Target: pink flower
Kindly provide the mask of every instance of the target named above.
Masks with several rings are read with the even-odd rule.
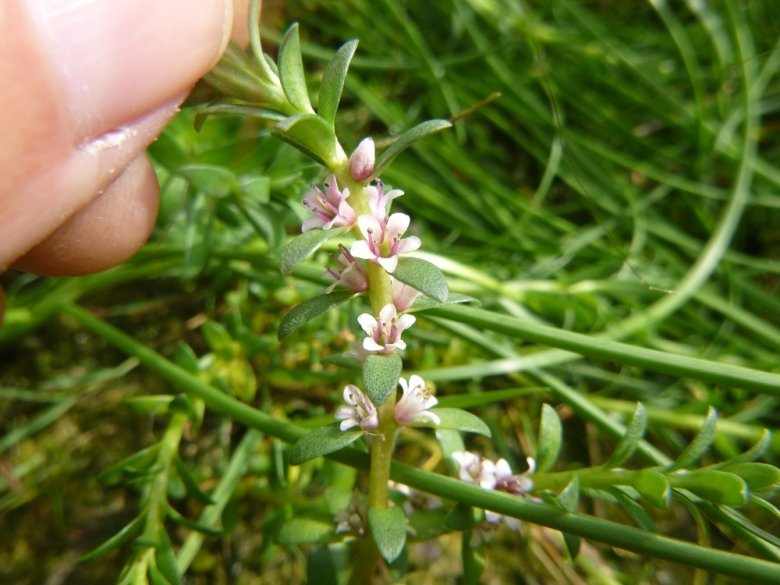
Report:
[[[437,414],[427,411],[438,403],[437,399],[428,392],[424,381],[420,376],[412,375],[408,381],[403,377],[399,379],[399,383],[402,387],[403,395],[399,402],[395,405],[394,414],[396,422],[401,425],[408,425],[416,421],[427,420],[439,425],[441,421]]]
[[[303,205],[315,215],[305,220],[301,230],[305,232],[321,226],[324,231],[333,227],[350,226],[356,222],[356,214],[354,210],[346,200],[350,196],[349,189],[339,190],[335,177],[332,174],[324,184],[325,188],[325,193],[317,185],[312,185],[312,190],[306,194]]]
[[[391,277],[391,286],[393,303],[398,311],[401,312],[408,310],[414,303],[421,293],[412,287],[396,279]]]
[[[343,396],[346,405],[339,406],[335,414],[335,418],[342,421],[340,425],[340,430],[345,431],[353,427],[358,426],[362,429],[367,431],[377,429],[379,424],[376,408],[370,400],[360,389],[350,384],[344,387]]]
[[[374,216],[362,215],[357,219],[358,226],[364,238],[353,243],[350,251],[355,257],[373,261],[381,265],[387,272],[392,273],[397,266],[399,254],[417,250],[421,245],[420,239],[414,236],[402,240],[401,236],[407,231],[410,221],[409,215],[400,213],[395,213],[385,220],[379,221]]]
[[[339,267],[338,269],[326,268],[326,272],[325,277],[335,281],[326,289],[326,293],[331,293],[338,284],[350,289],[357,293],[367,291],[369,286],[366,273],[361,265],[343,245],[339,244],[339,254],[334,258]]]
[[[358,317],[358,321],[364,332],[368,335],[363,342],[363,349],[371,353],[391,353],[398,349],[402,350],[406,348],[406,344],[401,338],[401,333],[415,322],[416,317],[406,314],[399,316],[394,304],[388,304],[380,310],[378,319],[367,313],[362,314]]]
[[[527,458],[529,469],[525,473],[514,475],[507,461],[503,458],[494,462],[467,451],[452,452],[453,459],[458,463],[460,480],[480,486],[488,491],[501,491],[521,496],[526,494],[533,489],[533,483],[529,476],[535,471],[535,462],[533,458]],[[485,516],[487,521],[492,524],[503,523],[513,530],[519,529],[520,523],[517,519],[505,516],[489,510],[485,510]]]
[[[372,214],[378,221],[382,221],[388,216],[390,204],[392,200],[404,194],[402,190],[394,189],[386,193],[384,185],[379,179],[374,183],[366,188],[366,192]]]
[[[361,182],[367,180],[373,172],[375,163],[375,147],[373,139],[369,137],[361,141],[349,159],[350,174],[355,181]]]

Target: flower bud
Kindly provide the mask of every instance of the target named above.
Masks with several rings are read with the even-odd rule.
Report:
[[[367,180],[372,174],[374,170],[375,160],[375,147],[373,139],[369,137],[361,141],[349,159],[349,163],[350,173],[353,179],[361,182]]]

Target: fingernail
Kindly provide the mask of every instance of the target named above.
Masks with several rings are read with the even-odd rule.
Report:
[[[232,9],[230,0],[31,0],[32,15],[43,36],[43,43],[51,56],[53,65],[61,77],[65,106],[76,124],[76,132],[84,139],[99,135],[113,128],[131,121],[185,91],[217,61],[229,37],[232,24]]]

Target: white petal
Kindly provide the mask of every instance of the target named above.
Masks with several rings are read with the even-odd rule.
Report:
[[[326,223],[317,215],[315,215],[306,219],[303,223],[302,228],[302,233],[318,227]]]
[[[366,259],[370,260],[375,258],[374,253],[370,250],[368,242],[364,240],[358,240],[351,245],[350,252],[353,256],[357,258]]]
[[[407,346],[405,342],[401,339],[399,339],[391,346],[393,347],[401,350],[405,350]]]
[[[411,236],[401,240],[397,249],[398,254],[413,252],[421,247],[421,239],[415,236]]]
[[[359,423],[353,418],[352,418],[343,421],[340,425],[340,429],[341,431],[345,431],[353,427],[358,426]]]
[[[399,379],[399,385],[401,386],[403,393],[404,397],[409,392],[410,386],[405,378],[401,377]],[[411,376],[411,380],[413,380],[415,376]]]
[[[378,324],[377,320],[370,314],[364,313],[357,317],[358,322],[363,330],[367,335],[372,336],[375,329],[377,328]]]
[[[399,213],[393,213],[388,219],[386,227],[387,235],[387,240],[392,240],[395,236],[403,234],[408,228],[410,222],[410,218],[407,214]]]
[[[381,234],[381,227],[376,218],[370,215],[362,215],[357,218],[357,222],[360,230],[365,239],[370,239],[369,231],[373,232],[373,234]]]
[[[376,257],[376,262],[380,264],[388,273],[393,273],[397,266],[398,260],[398,256],[392,256],[387,258],[381,257]]]
[[[430,412],[425,411],[421,411],[415,418],[418,420],[427,419],[435,425],[439,425],[441,422],[440,418],[437,414]]]
[[[397,311],[395,307],[392,303],[388,303],[380,310],[379,315],[379,321],[383,323],[388,323],[397,317]]]
[[[511,469],[508,463],[505,459],[501,458],[496,463],[495,467],[495,471],[496,479],[500,480],[503,479],[511,478],[513,474]]]
[[[384,346],[380,345],[370,337],[366,337],[363,342],[363,347],[365,350],[371,352],[382,351],[386,350]]]
[[[420,387],[424,388],[425,387],[425,383],[421,376],[417,375],[412,375],[409,379],[409,385],[413,388]]]
[[[403,330],[407,329],[413,325],[416,321],[416,317],[412,315],[408,314],[404,314],[398,318],[396,323],[399,330],[403,331]]]

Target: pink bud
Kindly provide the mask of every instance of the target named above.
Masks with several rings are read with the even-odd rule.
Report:
[[[357,181],[365,181],[372,175],[375,163],[375,147],[373,139],[369,137],[361,141],[350,157],[349,162],[350,172],[353,179]]]

